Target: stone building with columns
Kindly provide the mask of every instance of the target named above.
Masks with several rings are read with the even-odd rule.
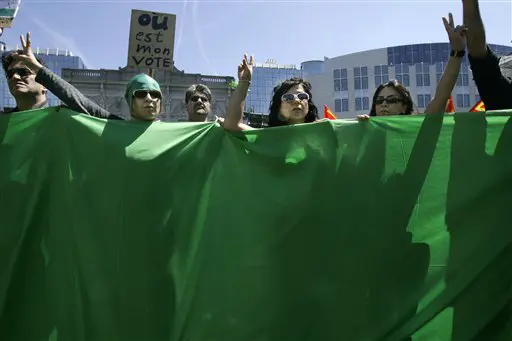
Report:
[[[160,120],[169,122],[186,121],[187,115],[185,101],[185,92],[190,85],[200,83],[209,87],[212,93],[212,113],[208,120],[212,120],[214,115],[224,117],[227,110],[228,100],[232,91],[230,85],[235,79],[229,76],[207,76],[199,74],[188,74],[175,68],[171,71],[155,70],[153,77],[159,82],[163,95],[163,107]],[[115,70],[102,69],[98,70],[86,69],[62,69],[62,78],[72,84],[83,94],[113,114],[129,118],[129,109],[124,98],[125,87],[129,80],[138,73],[147,72],[147,68],[144,70],[132,67],[126,67]]]

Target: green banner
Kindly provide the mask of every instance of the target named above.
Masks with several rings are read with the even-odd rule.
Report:
[[[343,120],[230,134],[215,123],[143,123],[99,120],[60,108],[0,115],[0,340],[5,341],[265,341],[419,341],[511,340],[512,228],[512,125],[509,114],[460,113],[447,115],[377,118],[362,122]]]

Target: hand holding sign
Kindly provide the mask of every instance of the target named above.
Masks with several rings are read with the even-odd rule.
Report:
[[[21,53],[19,52],[14,54],[15,59],[20,61],[24,63],[28,68],[36,74],[43,66],[36,58],[31,48],[31,42],[30,31],[26,35],[26,41],[22,34],[20,40],[22,48],[23,49]]]

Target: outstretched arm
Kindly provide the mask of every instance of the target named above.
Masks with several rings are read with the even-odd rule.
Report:
[[[113,115],[85,96],[77,89],[37,61],[31,47],[30,33],[27,33],[26,42],[23,36],[20,37],[22,48],[23,46],[23,54],[19,53],[15,55],[16,59],[21,61],[36,74],[36,81],[45,87],[63,102],[69,108],[77,112],[101,118],[110,119],[122,119],[120,116]]]
[[[467,43],[469,55],[475,58],[484,58],[487,53],[487,46],[484,26],[482,20],[479,9],[478,0],[463,0],[463,21],[464,25],[468,28],[467,37]]]
[[[452,51],[444,71],[436,88],[435,96],[428,105],[425,111],[425,114],[438,113],[445,113],[447,102],[456,84],[457,79],[459,75],[462,59],[465,54],[466,42],[466,28],[462,26],[455,27],[453,17],[453,16],[450,12],[448,20],[443,17],[443,22],[448,35]]]

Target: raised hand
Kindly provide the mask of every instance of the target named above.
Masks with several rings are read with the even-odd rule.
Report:
[[[43,66],[37,60],[32,50],[31,46],[30,31],[26,35],[26,41],[22,34],[20,40],[22,48],[22,52],[15,53],[14,55],[15,59],[21,61],[30,69],[36,74]]]
[[[252,78],[252,74],[254,65],[254,56],[251,56],[249,60],[248,59],[248,55],[246,54],[245,53],[241,64],[238,65],[238,77],[239,81],[243,81],[250,82]]]
[[[466,35],[467,29],[464,25],[460,25],[456,26],[454,25],[454,21],[452,13],[449,13],[448,21],[444,16],[442,19],[446,30],[448,35],[452,50],[461,51],[465,50],[467,43]]]

